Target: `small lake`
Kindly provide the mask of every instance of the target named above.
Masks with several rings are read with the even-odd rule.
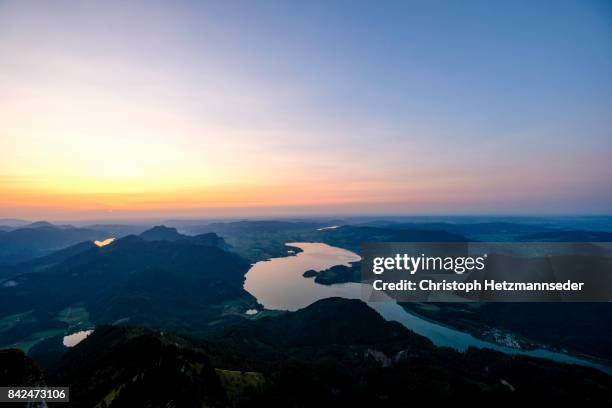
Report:
[[[63,345],[67,347],[73,347],[75,346],[83,340],[93,332],[93,330],[82,330],[84,331],[79,331],[63,337]]]
[[[350,251],[320,243],[287,243],[288,246],[301,248],[302,252],[296,255],[272,259],[255,263],[246,275],[245,287],[266,309],[286,310],[293,311],[305,307],[318,300],[331,297],[340,297],[352,299],[367,299],[371,286],[358,283],[347,283],[328,286],[315,283],[313,278],[305,278],[301,275],[310,268],[319,271],[327,269],[335,265],[347,265],[361,259],[358,255]],[[555,360],[560,362],[578,364],[597,368],[612,374],[612,368],[566,354],[542,349],[532,350],[520,350],[481,340],[467,333],[423,319],[407,311],[390,298],[386,301],[368,302],[368,305],[382,315],[386,320],[398,322],[417,333],[428,338],[436,345],[449,347],[462,351],[469,347],[488,348],[511,354],[522,354]]]

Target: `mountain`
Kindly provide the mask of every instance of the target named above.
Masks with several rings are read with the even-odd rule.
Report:
[[[131,327],[99,326],[90,336],[64,355],[56,365],[48,370],[47,382],[51,385],[71,386],[71,406],[88,407],[103,403],[108,407],[150,406],[213,407],[239,407],[260,406],[283,407],[337,406],[408,406],[420,401],[432,404],[466,404],[478,406],[502,401],[502,405],[557,403],[604,406],[612,402],[612,377],[593,369],[522,356],[512,356],[489,350],[470,349],[464,353],[432,345],[430,341],[393,322],[386,321],[361,301],[332,298],[319,301],[299,311],[243,322],[203,339],[188,338],[163,332]]]
[[[169,334],[138,328],[104,326],[96,329],[92,335],[68,352],[51,373],[50,384],[69,384],[71,392],[71,407],[92,407],[96,406],[113,407],[223,407],[229,406],[225,391],[208,354],[191,341]]]
[[[0,322],[13,322],[4,329],[0,323],[0,341],[11,338],[13,342],[22,341],[34,342],[38,332],[42,337],[52,323],[57,323],[53,328],[59,330],[64,327],[67,320],[82,327],[94,324],[118,322],[168,328],[181,332],[198,333],[207,332],[220,325],[242,319],[246,310],[257,307],[256,301],[243,287],[245,275],[251,265],[237,255],[210,244],[223,244],[220,238],[207,235],[174,241],[147,241],[137,236],[124,237],[107,246],[85,249],[54,264],[19,275],[0,283]],[[77,320],[65,317],[76,313],[81,317]],[[64,254],[55,254],[56,259],[62,258]]]
[[[193,236],[181,234],[174,228],[170,228],[165,226],[157,226],[145,231],[138,236],[147,241],[168,241],[175,242],[179,241],[185,243],[202,245],[207,246],[211,246],[227,250],[231,249],[231,246],[226,243],[225,240],[213,232],[200,234]]]
[[[22,226],[22,228],[35,228],[52,227],[56,227],[55,225],[46,221],[38,221],[36,222],[35,222]]]
[[[431,341],[415,334],[397,322],[387,322],[375,311],[361,301],[341,298],[328,298],[316,302],[300,310],[278,316],[243,322],[229,327],[219,333],[211,335],[212,339],[228,344],[245,352],[263,353],[267,350],[275,350],[299,347],[320,347],[328,345],[370,345],[380,343],[395,343],[400,342],[404,345],[410,343],[412,347],[433,347]]]
[[[19,263],[15,265],[0,266],[0,278],[4,278],[29,272],[35,272],[43,270],[64,261],[73,256],[85,251],[97,247],[92,241],[84,241],[41,257]]]
[[[27,386],[33,387],[38,386],[45,386],[45,382],[43,372],[37,364],[21,350],[15,349],[5,349],[0,351],[0,383],[4,386],[10,385]]]
[[[190,242],[195,243],[202,245],[214,246],[225,250],[229,250],[233,247],[226,243],[224,239],[215,233],[207,233],[201,234],[188,238]]]
[[[93,230],[81,228],[50,226],[37,223],[34,227],[20,228],[0,234],[0,264],[14,264],[38,257],[46,255],[54,251],[85,241],[90,241],[108,238],[108,234],[103,231]]]
[[[233,250],[252,263],[274,257],[286,256],[288,249],[284,243],[304,240],[308,240],[316,235],[317,229],[330,224],[321,222],[279,221],[272,220],[270,221],[245,221],[212,223],[198,226],[185,226],[184,229],[194,234],[200,234],[213,232],[223,237]]]
[[[141,233],[139,236],[143,239],[147,241],[174,241],[185,238],[188,238],[188,236],[178,233],[176,229],[160,225],[152,228]]]

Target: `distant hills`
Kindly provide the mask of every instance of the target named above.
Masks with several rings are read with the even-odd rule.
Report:
[[[557,231],[539,232],[521,236],[517,238],[517,241],[530,242],[612,242],[612,233],[608,232],[596,231],[569,230],[567,231]]]
[[[140,234],[141,238],[147,241],[174,241],[185,238],[189,238],[185,235],[177,233],[179,232],[175,228],[171,228],[164,226],[159,225],[147,230]]]
[[[552,221],[529,224],[503,221],[467,223],[433,222],[396,222],[380,220],[382,221],[371,221],[360,225],[363,226],[405,230],[438,230],[464,236],[472,240],[493,242],[506,241],[560,242],[612,242],[612,233],[600,230],[580,230],[573,228],[568,228],[565,223],[556,226]],[[574,221],[570,226],[575,227],[575,225],[579,221]]]
[[[364,224],[364,226],[371,226],[398,229],[435,230],[442,230],[458,234],[471,235],[497,234],[500,235],[517,235],[547,231],[551,230],[546,226],[499,221],[495,222],[461,223],[439,222],[403,222],[381,221],[373,221]]]
[[[218,223],[213,223],[197,226],[193,226],[188,229],[192,232],[197,233],[214,232],[223,235],[225,234],[230,235],[241,233],[264,233],[295,232],[311,230],[327,226],[328,222],[315,221],[311,222],[307,221],[279,221],[275,220],[263,221],[257,221],[245,220],[241,221]]]
[[[10,218],[0,218],[0,226],[2,226],[8,228],[16,228],[29,224],[30,222],[25,220]]]
[[[161,225],[160,226],[156,226],[140,234],[139,237],[147,241],[162,241],[179,242],[216,247],[227,250],[231,249],[231,246],[227,244],[223,238],[213,232],[204,233],[193,236],[181,234],[174,228]]]
[[[150,226],[146,225],[142,225],[108,224],[94,224],[90,225],[83,226],[83,228],[91,229],[101,231],[108,233],[108,236],[118,238],[123,237],[129,235],[138,235],[150,228]]]
[[[12,275],[16,275],[29,272],[38,272],[64,261],[82,252],[95,248],[96,244],[91,241],[85,241],[59,250],[43,256],[19,263],[11,267],[10,271]]]
[[[55,226],[48,223],[38,222],[20,228],[0,233],[0,265],[5,264],[14,264],[45,255],[57,250],[85,241],[90,241],[108,238],[107,232],[82,228]]]
[[[81,228],[68,225],[57,225],[44,221],[39,221],[34,223],[22,224],[15,228],[8,227],[4,230],[0,230],[0,277],[8,275],[2,272],[12,266],[34,259],[85,241],[91,242],[112,237],[117,238],[136,233],[141,234],[146,228],[138,226],[116,225],[97,225]],[[149,230],[150,237],[142,237],[148,240],[154,240],[158,230]],[[179,234],[173,229],[177,237],[188,237]]]
[[[470,240],[460,235],[442,230],[435,230],[413,229],[389,228],[347,225],[336,228],[317,232],[317,239],[330,245],[337,246],[351,250],[358,253],[360,252],[360,245],[365,242],[369,243],[384,242],[465,242]]]
[[[552,220],[529,223],[520,223],[504,221],[494,221],[467,223],[437,222],[398,222],[383,219],[353,224],[336,224],[339,228],[319,230],[330,225],[330,221],[285,221],[279,220],[220,222],[205,224],[182,224],[181,231],[189,234],[179,233],[175,228],[164,226],[149,228],[141,225],[97,224],[84,227],[76,227],[69,225],[55,225],[45,221],[30,223],[20,220],[0,219],[0,276],[8,275],[2,271],[8,266],[33,259],[84,241],[102,240],[110,237],[119,238],[130,235],[140,235],[146,230],[145,240],[178,240],[189,236],[213,233],[225,239],[229,247],[251,262],[286,255],[287,249],[284,244],[291,241],[324,242],[357,251],[361,242],[426,242],[481,241],[496,242],[500,241],[549,242],[612,242],[612,231],[567,228],[566,225],[579,225],[577,220],[557,225]]]

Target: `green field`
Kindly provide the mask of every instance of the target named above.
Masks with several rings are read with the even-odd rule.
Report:
[[[79,304],[75,304],[77,305],[70,306],[62,310],[58,314],[57,319],[61,321],[72,325],[75,324],[81,324],[89,322],[89,314],[86,308]]]

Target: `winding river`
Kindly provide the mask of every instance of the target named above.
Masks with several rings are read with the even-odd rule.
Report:
[[[358,255],[350,251],[320,243],[287,243],[288,246],[303,249],[298,255],[276,258],[258,262],[251,267],[246,276],[245,289],[253,295],[267,309],[295,311],[323,298],[336,297],[355,299],[367,299],[371,286],[358,283],[347,283],[328,286],[315,283],[313,278],[303,278],[302,273],[310,269],[320,271],[336,265],[347,265],[361,259]],[[407,311],[390,298],[386,301],[368,302],[368,305],[378,312],[387,320],[396,321],[415,332],[428,338],[436,345],[449,347],[462,351],[469,347],[488,348],[511,354],[523,354],[536,357],[546,358],[561,362],[594,367],[611,374],[612,368],[563,353],[541,349],[531,350],[521,350],[481,340],[467,333],[423,319]]]

